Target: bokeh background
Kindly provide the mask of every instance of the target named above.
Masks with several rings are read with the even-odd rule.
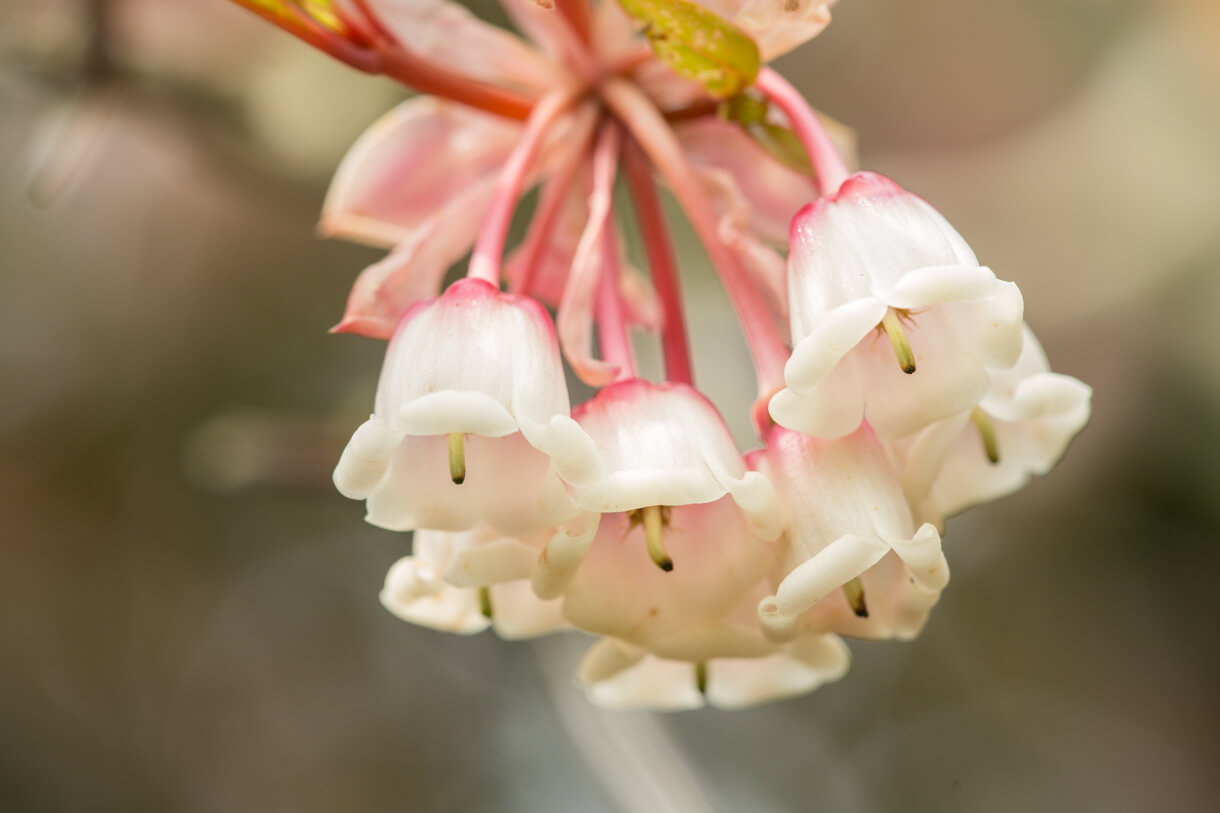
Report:
[[[743,713],[609,714],[588,706],[571,683],[580,638],[507,645],[489,633],[468,639],[405,626],[375,600],[386,568],[410,548],[406,537],[364,525],[361,506],[332,492],[328,474],[348,434],[370,407],[382,347],[364,338],[328,336],[356,273],[378,253],[313,235],[327,180],[347,145],[404,91],[335,65],[223,0],[0,0],[0,810],[7,811],[1184,811],[1217,809],[1220,714],[1220,3],[1202,0],[842,0],[828,32],[778,65],[820,108],[857,128],[863,160],[935,202],[1000,276],[1017,280],[1053,365],[1095,387],[1094,419],[1056,471],[1016,495],[951,522],[946,543],[955,576],[921,640],[911,644],[853,644],[853,673],[809,696]],[[747,355],[720,331],[725,303],[692,244],[685,265],[703,383],[746,437]]]

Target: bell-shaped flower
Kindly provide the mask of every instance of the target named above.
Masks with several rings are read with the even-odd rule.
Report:
[[[369,522],[393,530],[424,528],[465,531],[485,522],[503,534],[519,535],[572,519],[579,512],[552,469],[550,458],[531,444],[544,437],[547,424],[558,416],[567,419],[569,403],[553,327],[544,309],[534,300],[502,293],[484,280],[464,279],[451,286],[441,297],[416,304],[403,318],[388,346],[372,417],[355,432],[336,467],[334,479],[339,491],[352,499],[366,499]]]
[[[766,449],[751,456],[752,464],[771,478],[789,514],[776,580],[777,590],[758,604],[759,617],[770,634],[779,639],[804,631],[833,631],[860,637],[908,637],[916,634],[949,577],[938,531],[931,523],[916,528],[896,471],[868,423],[864,423],[851,435],[834,439],[813,438],[777,426],[768,434]]]
[[[989,370],[1011,368],[1021,352],[1023,301],[1015,284],[998,280],[990,269],[980,266],[965,240],[930,205],[881,176],[868,172],[854,174],[833,198],[821,198],[798,213],[791,228],[788,274],[790,325],[794,350],[785,370],[786,386],[771,399],[770,414],[781,425],[817,437],[837,437],[853,432],[865,416],[881,438],[899,438],[973,407],[990,390]]]
[[[903,481],[909,499],[928,518],[938,521],[975,505],[1015,492],[1033,476],[1047,473],[1061,457],[1072,439],[1084,427],[1090,416],[1091,388],[1073,377],[1052,372],[1042,347],[1027,325],[1021,357],[1013,368],[993,373],[990,392],[971,410],[936,424],[911,437],[892,444],[892,451],[904,470]]]
[[[764,475],[749,471],[718,410],[690,386],[671,382],[660,384],[629,378],[601,389],[594,398],[574,409],[571,418],[557,417],[548,425],[540,447],[547,451],[579,506],[592,518],[626,512],[630,519],[611,522],[611,529],[626,521],[643,526],[648,554],[661,569],[673,569],[675,560],[666,552],[667,518],[671,509],[716,502],[725,497],[754,536],[766,541],[779,534],[780,513],[773,488]],[[576,522],[569,534],[557,534],[544,555],[533,585],[540,595],[549,598],[563,591],[594,536]]]
[[[459,587],[446,580],[446,574],[461,566],[461,555],[482,545],[496,544],[495,534],[483,529],[457,533],[423,530],[414,533],[413,554],[396,562],[388,573],[379,599],[389,611],[406,621],[438,630],[463,634],[475,634],[492,625],[497,633],[507,639],[534,637],[566,627],[557,601],[541,601],[534,595],[527,580],[503,582],[481,587]]]
[[[709,705],[726,709],[745,708],[810,692],[823,684],[841,679],[850,667],[850,652],[836,635],[822,634],[803,636],[777,647],[773,653],[753,658],[717,658],[702,662],[663,659],[610,637],[601,639],[586,654],[578,670],[578,679],[591,701],[600,706],[618,709],[683,710]]]

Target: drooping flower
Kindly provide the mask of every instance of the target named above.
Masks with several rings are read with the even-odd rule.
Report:
[[[395,531],[416,529],[467,530],[485,522],[504,534],[528,533],[576,517],[577,509],[553,471],[549,457],[532,445],[545,438],[545,426],[556,416],[568,417],[569,403],[553,327],[544,309],[530,299],[502,293],[483,280],[464,279],[451,286],[442,297],[420,303],[405,315],[388,347],[372,416],[354,433],[335,470],[335,484],[346,497],[367,500],[369,522]]]
[[[910,501],[935,522],[981,503],[1002,497],[1022,487],[1032,476],[1046,474],[1060,459],[1073,437],[1084,427],[1090,416],[1091,388],[1072,377],[1052,372],[1042,347],[1027,325],[1021,357],[1012,368],[992,373],[991,389],[977,406],[894,444],[895,455],[904,467],[903,483]]]
[[[882,176],[866,172],[853,175],[833,198],[822,198],[799,212],[792,224],[788,277],[791,332],[794,350],[785,370],[786,387],[771,400],[770,413],[779,424],[817,437],[837,437],[853,432],[865,416],[882,438],[902,437],[974,406],[989,391],[991,371],[1013,366],[1021,350],[1023,301],[1015,284],[998,280],[990,269],[980,266],[968,245],[944,218],[926,203]]]
[[[897,473],[867,422],[850,435],[832,439],[815,438],[778,427],[769,434],[765,450],[751,455],[751,464],[771,478],[789,515],[776,574],[776,591],[759,605],[759,617],[770,633],[780,639],[802,631],[830,631],[867,638],[909,637],[917,633],[949,576],[938,530],[929,523],[916,528]]]

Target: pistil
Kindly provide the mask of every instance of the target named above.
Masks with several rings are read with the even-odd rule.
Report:
[[[889,338],[900,368],[907,374],[913,374],[916,370],[915,357],[902,327],[899,314],[894,308],[888,308],[880,324],[880,328],[886,333]]]
[[[459,485],[464,482],[466,475],[466,463],[463,433],[450,433],[448,437],[449,469],[452,482]]]

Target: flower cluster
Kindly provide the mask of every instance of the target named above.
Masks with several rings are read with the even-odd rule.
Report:
[[[724,77],[691,72],[659,45],[654,53],[616,2],[503,0],[506,11],[532,44],[483,23],[447,0],[373,0],[303,4],[266,0],[254,8],[360,69],[386,73],[434,94],[410,99],[367,132],[343,161],[324,207],[323,231],[391,249],[358,277],[338,330],[389,340],[372,416],[354,432],[333,475],[340,493],[366,502],[369,523],[413,534],[413,553],[390,569],[381,598],[388,610],[416,624],[469,635],[491,627],[508,639],[573,628],[598,636],[577,676],[594,702],[617,707],[742,707],[807,691],[846,674],[850,655],[841,638],[909,639],[919,634],[950,575],[940,539],[946,517],[1013,491],[1052,466],[1089,417],[1090,389],[1052,371],[1024,319],[1020,290],[980,264],[963,238],[930,205],[879,174],[849,171],[823,121],[777,73],[756,65],[733,95],[758,113],[748,120],[721,115]],[[656,185],[657,176],[680,203],[729,294],[755,362],[760,396],[752,415],[761,445],[743,456],[718,410],[694,385],[678,276]],[[724,27],[764,61],[817,34],[829,21],[828,3],[751,0],[657,0],[657,8],[681,7],[695,22],[666,34],[696,50],[701,25]],[[648,278],[626,264],[614,199],[622,174],[648,260]],[[519,200],[535,184],[541,191],[527,235],[505,261],[509,220]],[[665,371],[649,380],[637,370],[632,331],[659,334]],[[572,406],[563,361],[596,394]],[[465,276],[443,289],[444,272],[473,247]],[[639,22],[639,2],[622,3]]]

